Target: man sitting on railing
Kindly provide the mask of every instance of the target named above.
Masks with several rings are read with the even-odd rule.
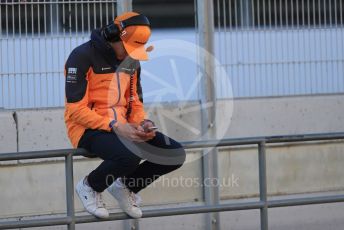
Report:
[[[76,190],[77,194],[88,212],[100,218],[105,218],[110,215],[105,208],[102,199],[102,192],[106,189],[116,198],[121,208],[129,215],[135,218],[141,217],[142,213],[138,205],[140,197],[136,194],[159,177],[180,167],[185,162],[185,151],[178,142],[157,131],[153,122],[147,119],[142,102],[142,92],[140,82],[140,65],[139,60],[148,60],[147,51],[144,46],[147,42],[151,34],[149,20],[144,16],[133,12],[129,12],[121,15],[108,25],[100,29],[94,30],[91,35],[91,40],[75,48],[70,55],[65,65],[66,89],[65,120],[69,137],[74,147],[84,148],[104,161],[84,178],[77,183]],[[145,160],[140,164],[141,159]]]

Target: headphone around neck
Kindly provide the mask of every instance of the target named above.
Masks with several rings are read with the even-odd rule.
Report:
[[[121,40],[120,37],[121,32],[127,27],[130,26],[135,26],[140,25],[149,26],[150,28],[150,23],[147,17],[143,15],[138,15],[134,16],[119,22],[119,26],[112,21],[112,22],[105,26],[102,30],[102,34],[106,41],[111,42],[116,42]]]

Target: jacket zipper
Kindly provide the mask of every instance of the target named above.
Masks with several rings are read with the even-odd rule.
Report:
[[[119,102],[121,97],[121,90],[120,81],[119,74],[116,70],[117,79],[118,91],[118,99],[116,103],[115,104],[116,106]]]
[[[120,81],[119,74],[116,70],[117,81],[118,91],[118,98],[116,104],[115,102],[115,106],[119,103],[121,96],[121,90]],[[114,117],[117,122],[117,115],[116,111],[114,107],[112,107],[112,109],[114,113]]]
[[[114,118],[117,122],[117,114],[115,109],[113,108],[112,109],[114,114]]]

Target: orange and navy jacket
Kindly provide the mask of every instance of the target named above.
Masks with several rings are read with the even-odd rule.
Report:
[[[91,35],[91,40],[77,47],[72,51],[65,64],[65,91],[66,95],[64,116],[69,139],[75,149],[78,145],[79,141],[86,129],[97,129],[111,132],[110,122],[114,120],[120,123],[139,123],[146,118],[142,101],[142,91],[140,83],[140,66],[138,61],[128,58],[122,62],[116,59],[115,51],[106,42],[100,34],[100,30],[94,30]],[[131,112],[129,117],[126,116],[130,97],[132,95]],[[132,81],[130,86],[130,75],[132,75]]]

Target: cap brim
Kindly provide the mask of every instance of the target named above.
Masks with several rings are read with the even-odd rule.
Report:
[[[124,47],[130,57],[136,60],[141,60],[143,61],[148,60],[148,55],[145,49],[144,45],[138,44],[132,44],[125,42],[123,42]]]

